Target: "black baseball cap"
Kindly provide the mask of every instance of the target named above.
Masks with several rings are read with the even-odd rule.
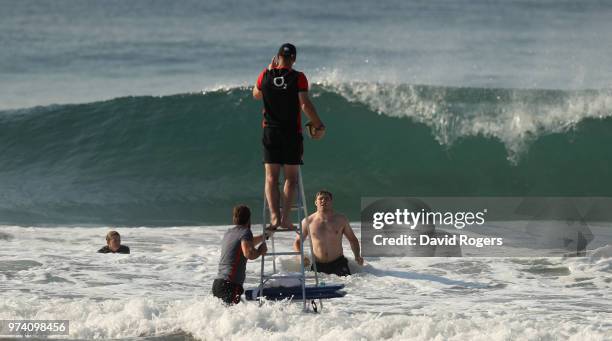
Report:
[[[297,52],[296,48],[293,44],[287,43],[285,43],[279,48],[278,55],[289,57],[289,56],[295,58],[297,54]]]

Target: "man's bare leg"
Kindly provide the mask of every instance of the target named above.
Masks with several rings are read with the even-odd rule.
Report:
[[[293,228],[291,220],[291,208],[294,198],[297,186],[298,179],[299,165],[284,165],[284,175],[285,179],[283,201],[283,206],[281,218],[281,226],[284,228]]]
[[[279,194],[278,181],[280,172],[281,164],[270,164],[266,163],[265,166],[266,179],[265,182],[265,191],[269,209],[270,213],[270,223],[272,228],[275,228],[281,225],[280,215],[279,208]]]

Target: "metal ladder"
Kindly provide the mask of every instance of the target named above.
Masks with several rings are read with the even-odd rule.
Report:
[[[308,303],[310,302],[314,312],[322,311],[323,307],[322,301],[320,298],[318,308],[314,299],[310,300],[306,298],[306,292],[307,280],[314,280],[314,285],[318,286],[319,282],[311,239],[309,238],[308,242],[310,251],[310,257],[311,263],[314,269],[314,275],[307,276],[304,261],[304,238],[302,224],[302,219],[308,216],[308,213],[302,177],[301,167],[298,166],[298,178],[296,191],[297,197],[290,211],[297,211],[297,219],[296,230],[278,229],[275,232],[270,238],[271,246],[271,251],[264,256],[261,256],[261,261],[260,284],[258,288],[260,304],[263,304],[263,298],[262,291],[266,282],[271,279],[294,278],[300,280],[302,292],[303,307],[304,311],[309,311]],[[277,252],[275,249],[275,243],[274,234],[280,232],[292,232],[297,233],[300,237],[300,251],[289,251]],[[300,273],[297,275],[285,275],[277,276],[276,257],[285,255],[300,255]],[[266,229],[268,221],[268,204],[264,189],[263,206],[262,234],[266,236]],[[265,256],[271,256],[272,258],[272,273],[265,273]]]

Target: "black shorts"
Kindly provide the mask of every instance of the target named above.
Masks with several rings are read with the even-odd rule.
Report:
[[[240,297],[244,291],[242,286],[223,279],[215,279],[212,286],[212,294],[216,297],[220,298],[227,304],[235,304],[240,303]]]
[[[262,140],[264,155],[264,163],[276,164],[299,165],[303,164],[302,158],[303,152],[303,136],[301,133],[293,132],[287,132],[285,129],[277,128],[264,127],[263,132]]]
[[[334,274],[338,276],[346,276],[351,275],[350,270],[348,264],[348,260],[343,256],[341,256],[335,260],[331,262],[325,263],[316,262],[317,272],[322,272],[328,274]],[[314,266],[311,266],[311,268],[314,272]]]

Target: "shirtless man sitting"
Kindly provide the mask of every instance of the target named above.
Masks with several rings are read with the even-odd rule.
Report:
[[[356,261],[359,265],[363,265],[363,259],[360,254],[360,249],[359,242],[352,229],[347,218],[343,215],[333,211],[332,202],[332,195],[329,191],[323,190],[316,194],[315,204],[317,208],[316,212],[306,218],[302,221],[303,237],[307,238],[310,234],[313,245],[313,251],[315,258],[317,271],[329,274],[335,274],[339,276],[346,276],[351,274],[348,265],[348,260],[343,256],[342,240],[342,236],[346,236],[349,242]],[[300,251],[301,241],[300,237],[298,234],[293,246],[296,251]],[[305,256],[305,262],[309,261]]]

